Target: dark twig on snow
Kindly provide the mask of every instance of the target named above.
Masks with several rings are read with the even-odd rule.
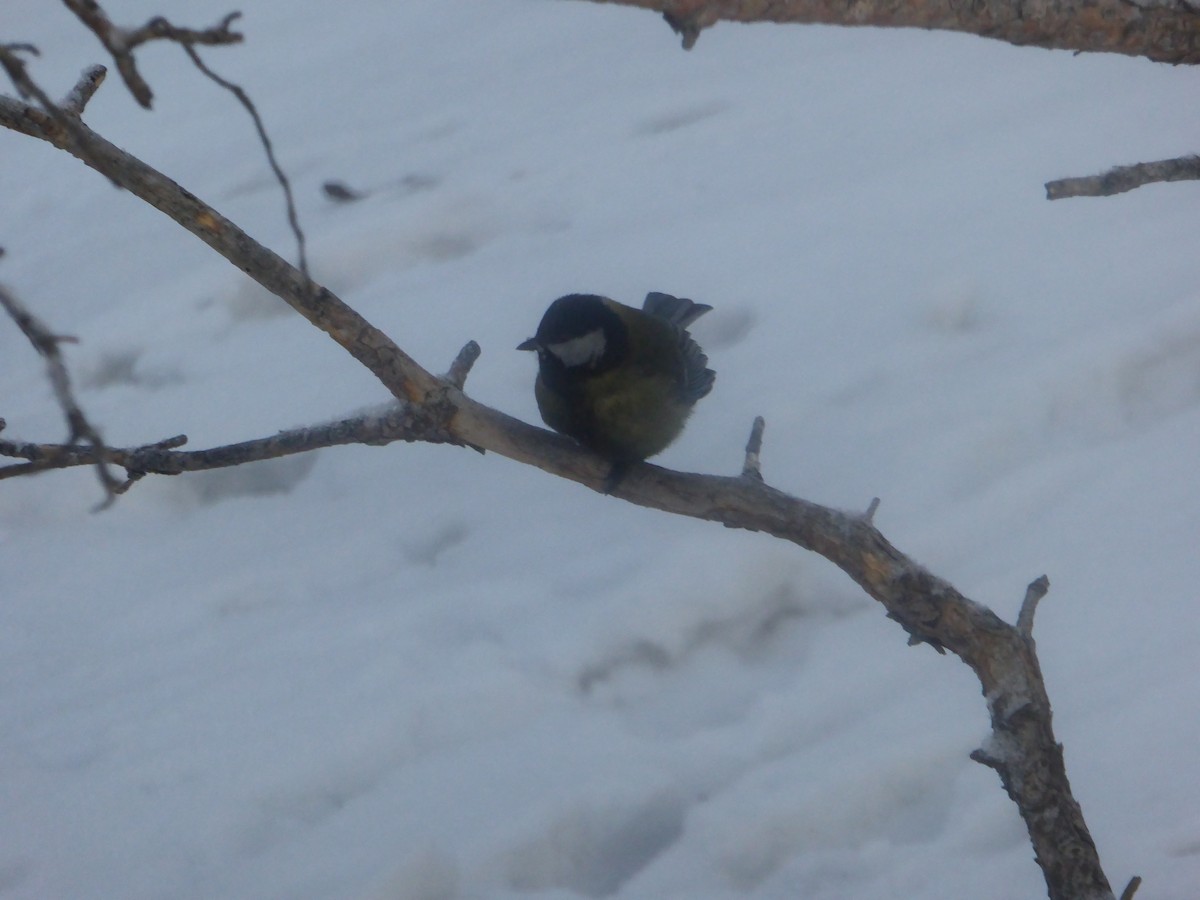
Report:
[[[363,199],[368,195],[366,191],[357,190],[338,180],[327,180],[322,185],[322,191],[327,198],[338,203],[349,203]]]
[[[221,77],[208,67],[199,56],[192,42],[182,41],[182,46],[194,64],[202,73],[216,84],[232,93],[245,109],[251,117],[271,168],[284,193],[287,218],[297,244],[298,268],[306,275],[310,275],[307,261],[305,236],[301,227],[290,182],[276,158],[273,146],[261,117],[254,103],[240,86]]]

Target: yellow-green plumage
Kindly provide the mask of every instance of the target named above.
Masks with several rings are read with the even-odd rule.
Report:
[[[657,375],[631,385],[622,383],[620,393],[607,395],[608,383],[623,376],[599,376],[592,389],[600,395],[591,401],[586,415],[579,415],[577,410],[564,409],[563,398],[550,392],[540,378],[535,386],[536,399],[543,419],[551,428],[574,437],[604,455],[615,459],[632,461],[645,459],[661,452],[679,435],[691,411],[691,406],[665,400],[674,387],[669,377]],[[656,412],[648,417],[645,410],[652,407]]]

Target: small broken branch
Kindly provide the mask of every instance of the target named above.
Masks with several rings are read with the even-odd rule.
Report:
[[[879,497],[873,497],[862,517],[866,523],[873,524],[875,515],[879,507],[881,502]]]
[[[681,15],[671,10],[663,10],[663,18],[675,33],[680,35],[683,50],[691,50],[695,45],[702,29],[715,24],[716,18],[711,11],[702,8],[698,8]]]
[[[745,457],[742,472],[742,477],[762,481],[761,466],[761,451],[765,421],[761,415],[753,420],[752,428],[745,451]]]
[[[1017,620],[1017,629],[1027,638],[1032,639],[1032,635],[1035,612],[1039,601],[1045,596],[1049,588],[1049,581],[1047,576],[1043,574],[1029,584]]]
[[[103,65],[93,65],[84,70],[76,84],[58,105],[61,110],[69,115],[77,117],[82,115],[87,104],[104,81],[107,71]]]
[[[75,115],[60,107],[29,77],[23,60],[16,54],[27,51],[37,56],[38,51],[32,46],[19,44],[7,45],[0,44],[0,68],[4,69],[16,88],[20,97],[36,101],[40,105],[42,113],[50,119],[59,133],[60,147],[77,156],[86,138],[80,117]],[[23,107],[33,112],[34,107]]]
[[[463,389],[470,371],[482,352],[479,344],[473,340],[464,345],[457,355],[445,377],[448,382],[459,390]]]
[[[1100,175],[1066,178],[1045,183],[1047,199],[1054,200],[1075,197],[1089,197],[1110,196],[1129,191],[1151,183],[1191,180],[1200,180],[1200,154],[1171,159],[1116,167]]]

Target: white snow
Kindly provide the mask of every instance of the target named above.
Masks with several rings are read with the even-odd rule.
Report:
[[[781,490],[851,510],[883,498],[875,521],[898,547],[1011,621],[1032,578],[1050,575],[1035,631],[1070,776],[1116,890],[1137,873],[1157,900],[1192,900],[1200,883],[1200,614],[1200,304],[1197,183],[1152,186],[1112,199],[1045,201],[1044,181],[1197,150],[1196,70],[920,32],[722,25],[686,54],[657,15],[583,2],[352,3],[322,8],[265,0],[246,7],[244,45],[201,53],[255,98],[296,187],[316,275],[435,372],[470,338],[484,347],[467,387],[476,398],[534,422],[533,359],[515,350],[556,295],[587,290],[637,304],[650,289],[714,305],[693,329],[719,379],[662,465],[734,474],[754,415],[765,415],[764,476]],[[796,898],[1007,898],[1045,893],[1021,824],[995,774],[967,757],[988,738],[985,700],[964,665],[919,646],[825,561],[768,538],[642,510],[488,454],[405,445],[341,448],[237,471],[146,479],[104,514],[92,472],[60,472],[0,485],[0,897],[10,900],[197,898]],[[330,419],[387,399],[378,383],[339,348],[180,229],[64,154],[18,135],[0,132],[1,279],[53,328],[81,340],[66,351],[83,406],[113,444],[132,445],[187,432],[195,449]],[[89,108],[87,121],[291,257],[282,203],[243,111],[169,46],[145,46],[138,59],[157,96],[153,114],[136,107],[113,73]],[[60,4],[5,0],[1,39],[39,45],[31,72],[55,96],[104,53]],[[37,357],[16,328],[0,322],[0,410],[12,438],[58,441],[66,432]],[[201,27],[229,11],[222,0],[111,2],[110,12],[131,25],[156,12]],[[319,193],[328,178],[371,193],[341,206]]]

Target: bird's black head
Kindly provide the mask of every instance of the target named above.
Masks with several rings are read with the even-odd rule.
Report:
[[[576,376],[594,375],[607,370],[618,364],[628,351],[628,336],[626,327],[610,301],[597,295],[571,294],[555,300],[546,311],[534,337],[521,344],[518,349],[537,350],[542,369],[561,370]]]

